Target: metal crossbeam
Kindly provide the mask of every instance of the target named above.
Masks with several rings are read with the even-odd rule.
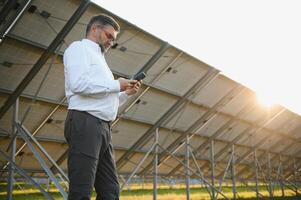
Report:
[[[20,124],[20,122],[16,122],[18,123],[16,125],[18,129],[23,131],[34,143],[45,156],[58,171],[63,178],[63,180],[69,182],[69,180],[67,176],[59,166],[47,152],[42,146],[33,136],[25,127],[25,126]]]
[[[13,165],[14,169],[16,169],[18,173],[31,183],[38,189],[39,189],[44,196],[49,200],[54,200],[40,185],[29,176],[27,175],[26,171],[25,171],[14,162],[0,149],[0,155],[12,165]]]
[[[33,138],[23,127],[18,124],[17,123],[18,130],[21,134],[22,138],[26,141],[28,147],[41,165],[49,177],[54,183],[57,188],[62,196],[63,196],[64,200],[67,200],[67,194],[64,190],[64,189],[60,184],[55,176],[41,156],[39,152],[35,149],[34,145],[32,144],[30,140],[34,139]]]

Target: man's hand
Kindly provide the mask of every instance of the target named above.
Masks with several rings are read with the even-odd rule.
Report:
[[[137,93],[142,83],[142,80],[138,81],[137,80],[136,84],[131,87],[129,87],[125,90],[126,94],[130,96],[131,95],[133,95]]]
[[[125,91],[129,88],[133,88],[138,81],[136,80],[132,80],[121,78],[118,79],[118,80],[120,84],[120,91]]]

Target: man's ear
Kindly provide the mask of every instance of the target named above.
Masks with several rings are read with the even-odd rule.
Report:
[[[98,27],[98,25],[94,24],[93,23],[90,30],[94,32],[95,32],[95,31]]]

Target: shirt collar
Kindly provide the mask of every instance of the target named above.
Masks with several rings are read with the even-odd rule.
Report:
[[[89,39],[84,38],[83,40],[82,38],[82,42],[83,42],[89,46],[90,47],[97,51],[101,52],[101,49],[97,43]]]

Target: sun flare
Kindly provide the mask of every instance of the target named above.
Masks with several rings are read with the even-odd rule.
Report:
[[[257,100],[260,105],[268,108],[272,107],[277,104],[276,99],[273,95],[266,93],[257,92],[256,95]]]

